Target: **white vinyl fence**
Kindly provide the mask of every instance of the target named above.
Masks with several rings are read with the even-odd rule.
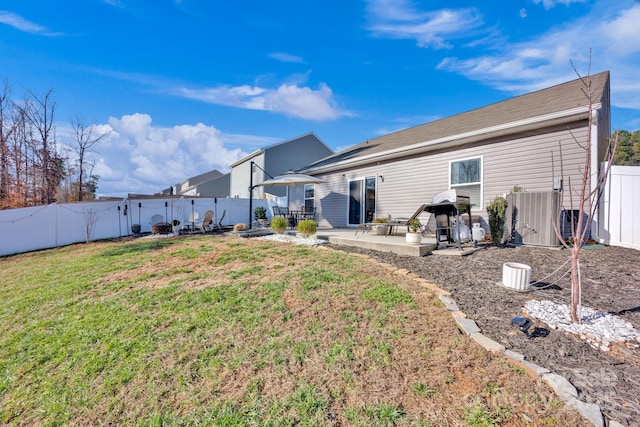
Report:
[[[612,166],[610,175],[605,190],[603,208],[599,230],[599,237],[608,245],[632,248],[640,250],[640,166]]]
[[[188,217],[191,212],[197,212],[201,218],[207,210],[214,210],[214,223],[225,212],[222,224],[227,225],[249,222],[249,199],[229,198],[185,198],[174,198],[129,199],[87,202],[67,204],[54,204],[43,206],[16,209],[0,210],[0,256],[8,255],[61,246],[81,242],[121,237],[133,234],[131,226],[139,223],[142,232],[150,232],[154,215],[162,215],[162,221],[180,220],[183,225],[188,223]],[[253,208],[263,206],[270,212],[270,205],[274,202],[253,199]]]

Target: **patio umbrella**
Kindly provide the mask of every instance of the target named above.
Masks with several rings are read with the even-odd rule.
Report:
[[[324,180],[308,175],[290,171],[284,174],[278,175],[272,178],[251,186],[251,192],[254,187],[263,186],[291,186],[309,184],[315,184],[324,183]],[[250,221],[252,218],[252,196],[250,195],[249,211]],[[251,229],[251,220],[249,226]]]
[[[324,183],[325,181],[321,179],[308,175],[294,172],[291,171],[284,174],[275,176],[271,179],[269,179],[255,185],[255,187],[260,186],[289,186],[293,185],[314,184]]]

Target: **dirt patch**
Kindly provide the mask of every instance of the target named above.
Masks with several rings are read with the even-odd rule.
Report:
[[[609,352],[596,349],[576,336],[556,330],[549,330],[544,323],[534,322],[534,326],[549,331],[548,335],[529,338],[511,324],[511,318],[524,315],[522,308],[527,300],[534,299],[566,304],[570,301],[570,282],[568,277],[561,277],[569,267],[558,270],[570,256],[568,251],[532,247],[504,248],[486,247],[466,257],[444,256],[409,257],[345,246],[331,245],[337,249],[364,254],[397,267],[406,269],[450,292],[462,311],[475,321],[485,334],[511,350],[525,355],[526,359],[562,375],[576,387],[582,400],[599,405],[607,418],[629,426],[634,425],[640,417],[640,350],[614,344]],[[606,247],[581,251],[581,268],[583,279],[582,301],[584,306],[618,315],[640,330],[640,251],[614,247]],[[546,288],[529,292],[519,292],[497,285],[501,281],[503,262],[517,262],[532,266],[531,279]]]

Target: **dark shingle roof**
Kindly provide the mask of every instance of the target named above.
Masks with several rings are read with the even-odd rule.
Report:
[[[579,78],[572,81],[512,98],[480,108],[365,141],[312,164],[304,169],[308,171],[329,168],[343,162],[351,163],[368,158],[378,161],[391,157],[388,152],[417,149],[412,145],[435,143],[448,140],[449,144],[462,143],[469,140],[469,135],[482,130],[487,130],[483,134],[485,138],[491,133],[495,133],[502,128],[506,129],[528,121],[548,121],[561,112],[565,112],[586,115],[587,98],[584,91],[586,86]],[[609,71],[591,75],[592,102],[596,104],[603,101],[608,94]]]

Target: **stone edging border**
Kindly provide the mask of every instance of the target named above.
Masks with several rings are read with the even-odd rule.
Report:
[[[578,394],[576,389],[566,378],[547,369],[525,360],[525,355],[508,350],[501,344],[483,335],[474,320],[467,318],[466,314],[460,310],[450,292],[444,290],[406,269],[398,268],[392,265],[378,261],[365,255],[359,255],[390,271],[394,274],[404,276],[413,280],[423,287],[435,293],[440,300],[451,313],[459,329],[487,351],[496,354],[501,354],[508,362],[525,370],[531,377],[536,379],[540,378],[550,386],[558,397],[568,405],[576,409],[583,417],[587,419],[596,427],[605,427],[605,422],[600,407],[596,404],[584,402],[578,399]],[[607,423],[609,427],[623,427],[621,423],[611,420]]]

